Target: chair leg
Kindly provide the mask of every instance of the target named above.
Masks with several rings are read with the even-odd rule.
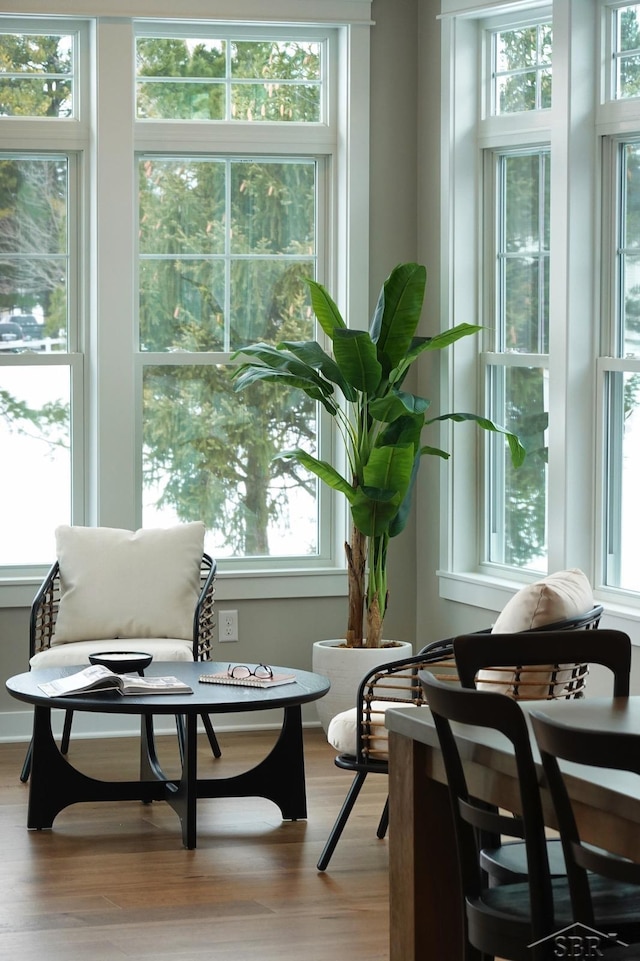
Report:
[[[318,871],[324,871],[328,865],[334,850],[339,840],[359,793],[366,778],[367,772],[361,771],[357,773],[347,794],[344,802],[317,864]]]
[[[213,754],[215,758],[221,758],[221,751],[209,714],[203,714],[201,716]]]
[[[209,715],[203,714],[201,716],[210,745],[215,758],[221,757],[221,750],[212,724]],[[184,762],[185,734],[185,729],[184,716],[180,715],[176,715],[176,723],[181,764]]]
[[[33,745],[33,741],[30,741],[25,757],[20,777],[20,781],[25,784],[28,780],[30,775]]]
[[[62,737],[60,750],[61,754],[65,755],[68,753],[71,729],[73,718],[73,711],[67,710],[65,714]]]
[[[389,798],[387,797],[383,811],[381,815],[377,831],[377,837],[380,839],[384,839],[388,828],[389,820]]]

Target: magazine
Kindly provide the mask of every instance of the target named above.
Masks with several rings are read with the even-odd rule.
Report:
[[[173,693],[193,693],[191,687],[174,676],[142,677],[136,674],[116,674],[105,666],[96,664],[88,667],[77,673],[40,684],[39,687],[47,696],[58,697],[108,690],[115,690],[124,695],[168,694]]]
[[[227,672],[222,672],[213,674],[202,674],[199,679],[202,683],[223,684],[227,685],[266,688],[295,682],[296,678],[295,674],[274,674],[270,677],[266,678],[261,678],[254,675],[242,678],[234,678],[229,676]]]

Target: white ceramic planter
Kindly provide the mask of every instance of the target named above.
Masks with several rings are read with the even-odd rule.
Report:
[[[398,646],[375,648],[354,648],[340,647],[345,641],[333,639],[315,642],[313,646],[312,661],[312,670],[329,678],[331,682],[331,689],[325,696],[316,702],[318,715],[325,733],[332,717],[344,710],[355,707],[358,687],[366,673],[379,665],[409,656],[414,652],[410,642],[398,642]]]

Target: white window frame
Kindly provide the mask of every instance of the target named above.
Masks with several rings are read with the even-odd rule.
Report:
[[[443,77],[443,171],[447,202],[443,209],[442,275],[445,297],[442,323],[446,327],[461,320],[481,322],[483,302],[483,276],[478,252],[482,249],[482,185],[480,156],[483,146],[503,147],[548,142],[551,148],[551,249],[549,374],[550,378],[549,480],[549,571],[575,566],[585,570],[610,616],[640,620],[640,595],[621,595],[604,587],[601,549],[603,478],[602,360],[598,359],[601,315],[605,296],[599,269],[602,238],[601,175],[601,137],[640,129],[639,102],[605,100],[605,21],[612,6],[600,0],[554,0],[551,4],[554,37],[552,106],[527,126],[525,114],[492,118],[483,113],[471,92],[483,66],[479,31],[488,17],[536,16],[536,5],[528,2],[472,4],[470,0],[443,0],[443,61],[451,59]],[[458,442],[449,465],[442,468],[443,506],[451,518],[441,543],[439,596],[492,611],[500,610],[516,588],[538,578],[521,571],[493,571],[479,564],[479,507],[473,495],[481,483],[476,445]],[[445,361],[444,400],[448,408],[481,403],[478,350],[467,346]],[[451,450],[456,435],[444,432]],[[585,75],[594,78],[592,87],[583,83]]]
[[[142,363],[151,358],[135,356],[133,323],[136,285],[135,232],[135,155],[149,151],[168,151],[167,128],[151,121],[135,121],[132,91],[135,22],[157,23],[157,8],[151,0],[131,0],[122,11],[110,0],[85,0],[82,5],[83,22],[90,34],[94,72],[87,71],[82,97],[83,117],[90,116],[89,137],[99,152],[90,152],[82,123],[69,120],[61,140],[79,156],[85,216],[77,226],[78,243],[86,253],[86,267],[79,281],[79,341],[87,355],[82,406],[87,418],[80,432],[87,450],[80,470],[74,474],[73,523],[134,528],[139,525],[139,510],[131,494],[141,477],[140,457],[131,456],[141,435],[139,392]],[[319,30],[333,37],[340,67],[330,84],[327,124],[316,124],[304,141],[327,168],[322,202],[332,224],[331,234],[322,238],[322,279],[348,318],[368,318],[369,96],[370,0],[328,0],[314,15],[312,24],[300,23],[300,33]],[[346,519],[345,506],[329,497],[322,484],[319,490],[332,549],[315,569],[281,557],[261,572],[247,559],[243,569],[220,574],[218,598],[330,596],[346,593],[343,547]],[[265,125],[233,121],[234,130],[215,137],[214,152],[253,153],[264,143],[273,153],[274,131]],[[44,571],[39,569],[9,572],[0,579],[0,606],[28,605]],[[225,0],[216,7],[215,22],[265,25],[264,6],[256,0]],[[175,143],[184,152],[212,152],[211,123],[189,124],[175,123]],[[45,14],[52,20],[52,0],[4,0],[1,12],[17,14],[13,24],[23,24],[22,14]],[[277,0],[269,9],[268,24],[287,30],[300,21],[299,4],[293,0]],[[211,35],[211,8],[207,0],[186,0],[179,17]],[[278,153],[283,156],[302,154],[293,124],[277,125]],[[75,0],[57,0],[55,15],[71,16]],[[100,265],[99,252],[109,250],[108,269]],[[24,134],[14,138],[21,147]],[[28,122],[35,132],[39,122]],[[118,61],[119,71],[109,70]]]

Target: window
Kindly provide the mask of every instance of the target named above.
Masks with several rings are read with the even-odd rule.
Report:
[[[272,461],[281,450],[299,446],[317,450],[316,408],[310,401],[264,383],[243,394],[234,393],[228,364],[214,361],[247,344],[311,339],[314,333],[304,278],[316,276],[316,228],[317,162],[309,159],[203,159],[144,155],[139,159],[139,292],[140,348],[143,353],[143,521],[146,527],[165,521],[172,511],[185,518],[185,509],[205,521],[216,557],[318,554],[317,496],[315,483],[284,461]],[[152,355],[170,350],[172,365],[153,366]],[[193,366],[192,353],[213,353],[211,364]]]
[[[639,591],[637,555],[633,534],[637,521],[637,493],[640,476],[640,436],[638,430],[640,399],[640,220],[640,141],[614,141],[609,146],[615,188],[613,194],[614,227],[617,240],[613,249],[611,309],[613,320],[603,345],[602,369],[605,413],[606,468],[605,495],[605,581],[610,587]]]
[[[75,77],[77,58],[73,34],[48,31],[40,34],[32,30],[24,29],[20,32],[0,32],[0,117],[33,117],[65,118],[76,116],[77,88]]]
[[[305,278],[318,278],[343,302],[367,304],[367,271],[353,279],[344,272],[348,251],[366,246],[366,215],[355,204],[352,180],[357,170],[359,196],[367,147],[367,104],[343,104],[337,94],[366,59],[368,27],[296,25],[286,0],[271,24],[110,18],[103,0],[90,0],[84,7],[96,14],[81,21],[0,18],[0,192],[0,445],[3,462],[13,465],[0,476],[3,502],[17,506],[0,545],[0,568],[16,574],[49,562],[54,554],[53,531],[60,522],[136,528],[204,518],[207,528],[206,548],[230,569],[342,568],[342,536],[328,496],[308,474],[273,455],[298,445],[329,458],[333,438],[314,404],[266,385],[237,395],[229,377],[236,350],[247,344],[311,338],[315,328]],[[344,150],[352,142],[353,168]]]
[[[550,22],[546,22],[496,30],[491,34],[492,70],[492,113],[496,115],[543,109],[551,107],[552,67],[552,27]]]
[[[0,116],[6,119],[5,144],[10,125],[25,124],[33,136],[36,129],[48,131],[40,138],[42,149],[6,149],[0,150],[0,458],[4,466],[0,474],[0,501],[5,505],[0,554],[0,566],[22,567],[47,560],[42,544],[42,532],[71,520],[72,446],[82,459],[83,413],[81,403],[71,420],[72,398],[80,402],[82,389],[82,367],[75,352],[78,266],[76,237],[79,199],[78,160],[76,151],[59,150],[59,126],[75,115],[80,85],[76,79],[80,29],[76,24],[63,31],[43,22],[39,30],[16,32],[0,29]]]
[[[548,414],[550,163],[549,148],[488,152],[486,164],[491,186],[488,208],[495,216],[495,265],[488,282],[494,305],[494,352],[486,352],[486,392],[489,417],[518,434],[527,448],[528,457],[521,469],[514,469],[504,443],[495,436],[489,442],[486,560],[493,563],[542,571],[546,569],[547,534],[546,529],[546,430]]]
[[[612,29],[611,57],[612,69],[612,87],[614,100],[640,96],[640,4],[627,4],[611,9]]]
[[[550,244],[551,151],[548,144],[540,145],[539,117],[552,106],[553,29],[551,19],[542,15],[539,20],[502,21],[497,29],[488,21],[481,35],[492,55],[491,92],[494,118],[487,122],[479,140],[483,157],[484,237],[482,282],[484,289],[482,322],[487,330],[483,360],[484,405],[489,417],[518,434],[529,452],[524,465],[515,471],[501,438],[494,436],[486,444],[484,539],[480,551],[480,562],[504,568],[547,571],[547,471],[550,315],[549,310]],[[512,114],[521,114],[517,138],[503,122]]]
[[[256,122],[321,122],[325,115],[323,94],[327,84],[322,80],[323,44],[316,41],[282,40],[251,40],[145,36],[139,34],[136,43],[136,110],[138,119],[228,120]]]
[[[446,305],[451,323],[476,319],[486,330],[476,350],[456,351],[449,378],[459,408],[463,400],[519,433],[529,453],[522,470],[514,472],[500,442],[482,439],[477,451],[457,448],[451,463],[452,530],[443,548],[441,596],[496,609],[505,603],[501,585],[509,579],[520,582],[569,566],[585,569],[609,611],[640,607],[640,575],[633,535],[637,526],[636,493],[640,476],[640,320],[640,4],[587,0],[578,11],[560,0],[535,8],[531,3],[487,3],[485,9],[462,13],[444,0],[443,48],[460,69],[444,92],[443,108],[452,119],[452,136],[444,166],[451,203],[442,240],[446,267],[452,275],[452,293]]]

